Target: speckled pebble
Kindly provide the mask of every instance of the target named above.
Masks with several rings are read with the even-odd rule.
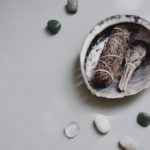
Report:
[[[150,114],[144,112],[140,112],[137,117],[137,122],[142,126],[147,127],[150,123]]]
[[[119,140],[119,142],[120,146],[124,148],[126,150],[137,150],[139,146],[139,145],[134,139],[127,135],[123,137]]]
[[[66,6],[66,10],[67,12],[72,14],[77,12],[78,8],[78,0],[68,0]]]
[[[64,130],[66,137],[71,138],[73,138],[79,134],[80,128],[77,122],[70,122],[65,128]]]
[[[94,122],[97,129],[100,133],[104,134],[108,133],[111,128],[111,125],[108,119],[105,115],[100,114],[96,116]]]
[[[54,34],[58,33],[61,28],[61,23],[57,20],[49,20],[47,24],[47,29],[53,34]]]

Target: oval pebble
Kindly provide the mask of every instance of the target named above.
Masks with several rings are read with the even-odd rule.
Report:
[[[65,128],[64,130],[66,137],[71,138],[73,138],[79,134],[80,128],[77,122],[70,122]]]
[[[147,127],[150,123],[150,114],[144,112],[140,112],[137,117],[137,122],[142,126]]]
[[[103,134],[104,134],[108,133],[111,128],[111,125],[108,119],[105,115],[100,114],[96,116],[94,122],[98,131]]]
[[[72,14],[77,12],[78,8],[78,0],[68,0],[66,6],[66,10],[67,12]]]
[[[57,20],[49,20],[47,23],[47,29],[53,34],[54,34],[58,33],[61,28],[61,23]]]
[[[130,136],[126,135],[127,136],[122,137],[119,141],[120,146],[122,147],[126,150],[137,150],[139,146],[137,142],[132,138]]]

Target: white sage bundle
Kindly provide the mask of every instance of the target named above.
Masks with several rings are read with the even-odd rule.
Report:
[[[146,54],[146,47],[145,49],[144,45],[142,41],[136,41],[132,43],[127,50],[125,57],[125,65],[124,69],[119,85],[119,90],[122,91],[126,91],[127,87],[127,85],[132,76],[134,72],[141,64]]]

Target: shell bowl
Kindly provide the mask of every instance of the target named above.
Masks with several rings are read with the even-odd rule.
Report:
[[[105,19],[99,22],[91,31],[86,38],[83,45],[80,55],[80,67],[82,76],[87,88],[89,89],[92,94],[97,96],[98,97],[111,98],[109,99],[120,98],[127,96],[134,95],[149,87],[150,87],[150,47],[150,23],[146,20],[138,16],[130,15],[115,15],[117,16],[112,16]],[[88,79],[88,77],[86,73],[86,69],[87,57],[89,56],[90,52],[92,49],[93,45],[95,45],[99,42],[103,41],[108,37],[113,26],[117,25],[119,24],[124,24],[127,26],[129,26],[133,33],[134,33],[131,38],[133,40],[142,40],[147,43],[147,53],[144,61],[141,65],[134,73],[130,81],[129,81],[127,90],[124,92],[119,92],[117,89],[118,84],[120,79],[120,77],[116,77],[113,81],[108,87],[101,89],[97,89],[92,86]]]

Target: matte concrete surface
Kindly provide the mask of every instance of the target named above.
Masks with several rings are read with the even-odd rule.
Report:
[[[136,123],[136,116],[141,111],[145,111],[150,113],[150,89],[146,90],[138,95],[118,100],[110,100],[93,97],[87,90],[82,80],[79,67],[79,54],[84,40],[89,31],[92,29],[97,22],[109,16],[119,14],[133,14],[138,15],[150,21],[150,0],[79,0],[79,11],[74,15],[67,14],[64,8],[66,3],[66,0],[0,0],[0,150],[121,150],[118,146],[118,139],[124,135],[128,134],[138,141],[140,146],[139,150],[148,150],[150,146],[150,127],[143,128]],[[93,126],[93,120],[96,113],[102,113],[109,116],[112,126],[110,133],[104,136],[98,133]],[[63,129],[70,121],[77,121],[81,129],[79,135],[73,139],[69,140],[64,136]],[[44,29],[49,19],[58,19],[62,24],[62,28],[58,34],[53,36]]]

